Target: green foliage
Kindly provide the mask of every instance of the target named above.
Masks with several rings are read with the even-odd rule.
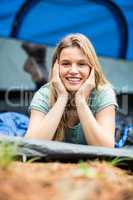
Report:
[[[93,178],[97,177],[98,174],[97,173],[95,169],[91,167],[88,166],[87,163],[86,163],[82,161],[80,161],[79,164],[80,164],[80,168],[81,174],[88,178]]]
[[[8,168],[14,160],[15,158],[15,156],[17,152],[17,146],[16,144],[12,144],[7,142],[4,142],[0,143],[0,168],[4,170],[8,169]]]
[[[35,157],[30,159],[24,162],[28,163],[33,163],[35,161],[40,160],[40,157]]]
[[[126,160],[127,161],[133,160],[133,159],[132,159],[128,157],[124,157],[120,158],[121,157],[116,157],[110,161],[109,160],[109,164],[113,166],[124,165],[126,164]]]

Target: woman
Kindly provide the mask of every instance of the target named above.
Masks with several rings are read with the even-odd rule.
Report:
[[[50,82],[42,87],[34,96],[30,106],[31,112],[29,127],[26,136],[29,138],[53,140],[56,140],[80,144],[86,144],[110,147],[114,147],[115,117],[115,107],[117,106],[115,94],[110,83],[106,79],[102,71],[95,52],[94,48],[89,40],[83,34],[70,34],[63,39],[58,45],[53,56],[52,68]]]

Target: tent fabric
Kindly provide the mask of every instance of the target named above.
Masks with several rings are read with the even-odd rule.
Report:
[[[71,0],[41,0],[23,1],[25,0],[14,1],[2,0],[0,6],[0,37],[14,37],[23,40],[30,41],[41,44],[53,46],[64,36],[69,33],[78,32],[82,33],[89,37],[93,43],[99,55],[111,57],[120,57],[131,60],[133,59],[133,31],[132,27],[133,21],[132,13],[133,6],[133,2],[129,0],[125,1],[121,0],[109,1],[111,0],[102,1],[104,0],[78,0],[75,2]],[[123,48],[122,45],[123,45],[125,49],[121,50]],[[121,52],[125,51],[124,54]],[[117,16],[120,14],[122,16]],[[117,8],[116,10],[113,8]]]

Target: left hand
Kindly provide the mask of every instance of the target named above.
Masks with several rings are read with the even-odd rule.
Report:
[[[96,86],[95,83],[95,76],[94,67],[93,69],[92,67],[91,72],[87,80],[84,82],[76,93],[75,96],[75,100],[81,98],[82,98],[86,100],[88,100],[89,97],[92,91],[95,87]]]

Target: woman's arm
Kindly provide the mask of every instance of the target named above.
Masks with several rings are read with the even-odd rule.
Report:
[[[31,112],[30,121],[27,133],[26,132],[26,136],[27,138],[40,139],[45,139],[52,140],[53,137],[55,133],[62,116],[65,107],[67,102],[67,97],[65,96],[59,96],[56,102],[50,111],[46,114],[43,113],[37,110],[32,109]]]
[[[56,89],[57,95],[58,95],[57,100],[53,106],[47,114],[45,114],[41,112],[36,110],[32,110],[31,113],[29,127],[26,135],[28,138],[45,139],[52,140],[56,131],[60,121],[65,108],[68,100],[68,93],[65,88],[59,76],[59,66],[57,61],[56,61],[53,68],[53,77],[52,82],[54,85]]]
[[[93,88],[95,88],[95,75],[93,67],[92,69],[89,77],[86,81],[80,88],[77,92],[75,96],[75,100],[78,114],[87,142],[89,144],[100,146],[114,147],[115,140],[114,136],[115,130],[115,106],[113,105],[111,105],[103,109],[97,113],[95,117],[89,107],[88,108],[87,100],[90,96]]]
[[[96,145],[99,146],[114,147],[115,139],[114,140],[115,126],[115,106],[113,105],[111,105],[103,109],[99,112],[96,115],[96,119],[93,115],[90,109],[87,104],[85,99],[79,99],[75,102],[77,102],[77,110],[81,125],[84,131],[85,137],[87,141],[88,144]]]

